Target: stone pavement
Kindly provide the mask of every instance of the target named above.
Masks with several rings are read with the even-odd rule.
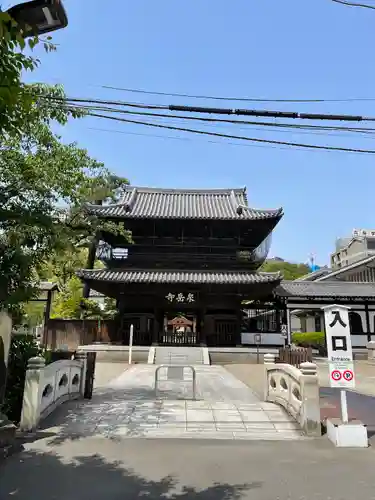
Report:
[[[356,387],[355,391],[348,391],[348,407],[349,417],[353,419],[359,419],[367,426],[369,437],[375,436],[375,365],[371,364],[366,361],[355,361]],[[320,385],[320,397],[321,415],[322,421],[329,417],[340,417],[340,393],[338,389],[333,389],[329,388],[329,384],[328,363],[321,361],[317,363]],[[226,365],[227,369],[246,384],[248,384],[257,394],[261,395],[263,390],[264,378],[264,368],[262,364],[258,365],[245,364],[241,365]]]
[[[57,441],[67,437],[100,436],[115,439],[134,437],[161,438],[198,438],[217,439],[278,440],[300,440],[305,438],[296,423],[277,405],[261,402],[253,391],[221,366],[196,366],[197,378],[197,401],[191,400],[191,378],[182,384],[177,381],[163,381],[160,385],[160,397],[156,399],[154,389],[155,365],[134,365],[124,372],[107,387],[96,389],[92,400],[66,403],[56,410],[44,424],[44,428],[54,435]],[[190,389],[190,399],[186,400],[181,399],[189,396]]]

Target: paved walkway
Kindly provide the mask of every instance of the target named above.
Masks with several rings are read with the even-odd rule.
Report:
[[[367,425],[369,437],[375,441],[375,364],[368,363],[367,361],[356,361],[355,366],[356,386],[355,391],[348,391],[348,405],[349,417],[353,419],[358,419]],[[320,385],[320,395],[321,417],[323,421],[329,417],[340,417],[341,413],[340,394],[340,390],[329,388],[329,376],[328,363],[322,361],[318,361],[318,370]],[[227,369],[246,384],[250,386],[258,395],[262,395],[264,380],[264,365],[246,365],[234,364],[232,365],[225,365]]]
[[[154,383],[156,365],[136,365],[129,368],[105,388],[97,388],[91,401],[70,402],[63,405],[45,422],[44,428],[54,435],[54,440],[63,440],[68,437],[93,436],[99,435],[106,438],[119,439],[130,437],[166,438],[197,438],[216,439],[281,440],[296,440],[305,439],[295,422],[279,406],[261,402],[252,390],[221,366],[197,366],[197,400],[191,400],[192,378],[186,372],[184,382],[162,380],[160,384],[160,397],[155,398]]]

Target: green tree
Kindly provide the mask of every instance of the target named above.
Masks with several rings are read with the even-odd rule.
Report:
[[[67,251],[75,254],[77,248],[88,247],[93,238],[102,231],[127,235],[123,225],[102,221],[93,216],[88,216],[84,209],[84,203],[93,199],[107,201],[117,195],[127,180],[114,175],[101,163],[90,157],[86,151],[75,144],[64,144],[59,136],[52,131],[51,127],[54,122],[64,125],[69,119],[83,116],[80,111],[65,105],[65,93],[59,85],[53,87],[35,84],[22,91],[38,97],[22,108],[15,119],[1,123],[0,168],[0,308],[7,308],[14,311],[24,302],[32,298],[36,291],[35,284],[51,254],[57,256]],[[10,41],[6,46],[9,65],[16,50]],[[10,100],[0,102],[3,110],[8,110]],[[20,74],[24,66],[20,63],[15,67]],[[19,106],[15,100],[14,107]]]
[[[259,271],[268,272],[282,272],[284,280],[294,280],[303,276],[309,273],[310,271],[309,267],[305,264],[299,263],[300,264],[281,261],[277,261],[270,260],[264,262]]]
[[[0,13],[0,247],[0,308],[7,308],[16,311],[23,302],[33,297],[36,290],[35,284],[51,254],[57,259],[60,255],[70,251],[71,255],[76,255],[77,248],[89,246],[92,239],[102,230],[127,234],[121,225],[100,222],[94,217],[88,217],[82,208],[83,202],[95,200],[106,200],[117,193],[126,180],[113,175],[99,162],[91,158],[86,151],[75,144],[63,144],[60,137],[52,132],[51,126],[54,122],[64,126],[70,118],[76,118],[84,115],[80,109],[66,104],[65,95],[62,87],[36,84],[28,85],[22,82],[22,71],[34,71],[40,62],[23,51],[26,47],[32,49],[39,43],[43,43],[47,51],[56,48],[49,42],[50,37],[42,41],[36,37],[25,40],[22,33],[6,13]],[[63,281],[69,279],[72,270],[64,267],[60,276]]]
[[[105,187],[108,178],[112,176],[104,165],[89,157],[88,153],[74,144],[63,145],[48,127],[51,125],[52,117],[46,114],[33,121],[34,131],[30,130],[18,139],[13,138],[5,142],[0,149],[0,307],[12,307],[32,297],[35,290],[34,282],[51,254],[55,252],[56,258],[62,252],[70,250],[73,255],[77,248],[89,245],[92,238],[101,230],[126,235],[123,225],[102,221],[92,216],[88,217],[82,207],[92,190],[102,183]]]
[[[57,294],[56,298],[53,304],[52,313],[52,318],[73,319],[109,319],[114,317],[117,312],[115,301],[109,298],[106,298],[104,308],[103,310],[96,301],[82,298],[82,292],[83,286],[80,280],[74,275],[66,284],[63,290]]]
[[[52,37],[48,37],[42,40],[37,37],[31,37],[26,41],[16,22],[5,12],[0,12],[0,73],[1,77],[0,96],[0,137],[18,135],[23,128],[28,119],[29,114],[35,102],[38,98],[38,94],[33,86],[25,85],[22,81],[22,71],[32,71],[38,66],[39,62],[36,58],[24,53],[25,48],[33,49],[38,44],[43,43],[47,52],[55,50],[55,46],[50,41]]]

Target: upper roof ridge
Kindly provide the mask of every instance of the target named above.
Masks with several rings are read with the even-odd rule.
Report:
[[[180,194],[220,194],[227,195],[233,192],[245,195],[247,191],[246,187],[234,188],[169,188],[155,187],[143,186],[129,185],[125,187],[125,192],[133,191],[134,189],[138,192],[145,193],[164,193],[169,194],[173,193]]]
[[[246,188],[220,188],[208,189],[168,188],[127,186],[120,201],[114,204],[98,206],[87,204],[86,209],[100,216],[109,217],[174,219],[239,220],[274,219],[276,223],[284,213],[281,208],[275,210],[256,209],[248,206]]]

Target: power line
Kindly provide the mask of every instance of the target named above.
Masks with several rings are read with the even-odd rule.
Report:
[[[372,6],[367,4],[363,4],[355,3],[344,0],[331,0],[334,2],[342,4],[348,6],[364,8],[371,9],[375,10],[375,6]]]
[[[73,107],[87,111],[102,111],[114,113],[127,114],[141,116],[195,121],[214,123],[249,125],[259,126],[288,128],[301,130],[340,131],[360,133],[371,133],[375,132],[375,128],[367,127],[356,127],[334,126],[309,125],[293,124],[273,122],[269,122],[227,119],[217,118],[211,118],[195,116],[184,116],[172,114],[157,113],[138,111],[121,110],[121,109],[93,106],[81,106],[73,104]]]
[[[344,102],[367,101],[374,101],[375,98],[355,98],[333,99],[281,99],[259,98],[221,96],[199,95],[184,93],[175,93],[155,91],[149,91],[141,89],[125,88],[103,85],[99,85],[94,87],[96,87],[118,91],[141,94],[165,96],[187,98],[202,99],[222,101],[252,102],[296,103],[312,103],[335,102]]]
[[[139,133],[128,131],[120,130],[108,129],[93,127],[88,127],[89,130],[112,133],[128,135],[145,137],[165,139],[172,140],[177,140],[182,141],[195,142],[194,139],[186,137],[176,137],[168,135],[149,134],[143,133]],[[254,147],[270,149],[278,149],[282,150],[295,151],[303,151],[303,149],[299,149],[281,146],[277,145],[255,144],[246,144],[237,142],[229,141],[219,141],[208,140],[199,142],[222,145],[228,145],[246,147]],[[333,151],[319,150],[313,150],[309,152],[327,152],[329,153]]]
[[[59,102],[76,102],[92,104],[100,104],[119,105],[144,109],[165,110],[181,112],[192,112],[206,114],[237,115],[235,116],[256,116],[272,118],[297,119],[317,120],[338,121],[351,121],[355,122],[366,121],[375,121],[375,117],[365,117],[358,115],[336,115],[330,114],[302,113],[291,111],[260,110],[202,107],[179,105],[156,105],[129,103],[125,101],[107,101],[96,99],[61,98],[53,96],[45,96],[41,95],[40,98],[50,99]]]
[[[329,146],[313,145],[300,143],[253,138],[245,136],[238,136],[232,135],[186,128],[159,124],[147,122],[132,120],[116,117],[103,115],[90,112],[89,115],[92,116],[107,119],[146,126],[165,129],[182,131],[197,134],[248,141],[259,143],[273,144],[282,145],[312,149],[317,149],[333,151],[341,151],[357,153],[375,154],[375,150],[358,149]]]

